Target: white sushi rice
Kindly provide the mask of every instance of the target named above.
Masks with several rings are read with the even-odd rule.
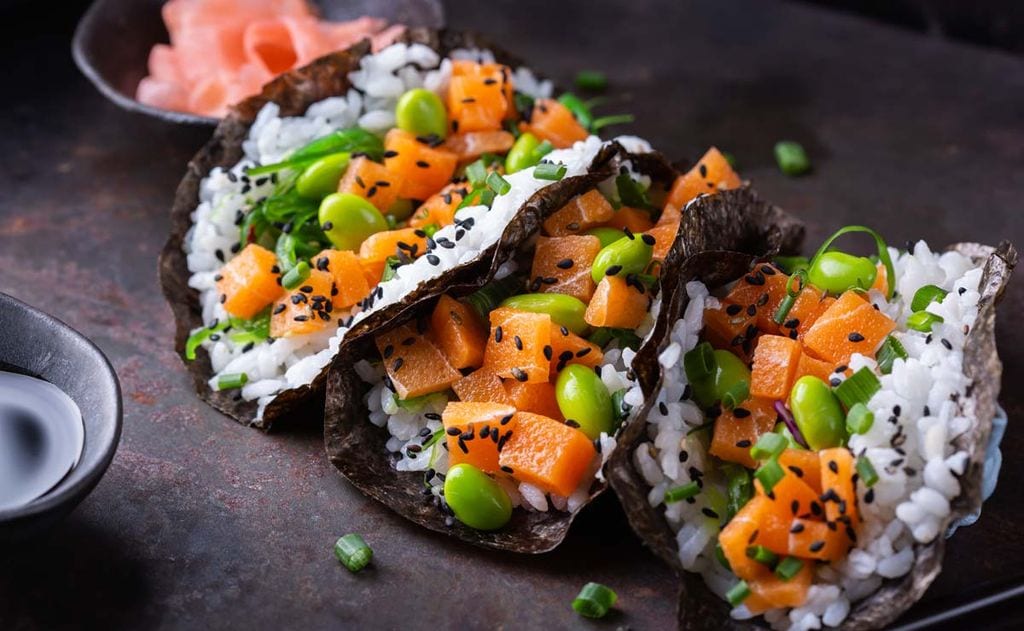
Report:
[[[920,241],[909,254],[889,249],[895,265],[897,294],[890,304],[877,290],[870,293],[871,301],[899,324],[894,334],[905,347],[909,358],[896,360],[889,375],[879,375],[882,387],[867,404],[876,419],[868,433],[852,436],[848,446],[857,456],[866,455],[874,465],[880,480],[870,489],[858,484],[859,506],[863,521],[856,546],[842,562],[818,567],[806,602],[799,608],[770,610],[763,615],[774,628],[794,631],[840,625],[854,604],[875,592],[884,580],[905,576],[914,565],[914,544],[927,544],[942,534],[941,527],[950,514],[950,501],[960,493],[959,477],[965,470],[969,454],[955,449],[951,441],[972,428],[972,402],[962,364],[964,343],[977,317],[982,268],[958,252],[934,253]],[[715,468],[699,434],[686,434],[706,421],[700,408],[686,397],[687,381],[680,357],[698,344],[705,309],[718,307],[718,302],[699,281],[686,285],[690,302],[682,318],[672,325],[670,341],[661,356],[665,382],[648,419],[648,439],[634,451],[633,462],[651,489],[647,498],[652,506],[664,505],[666,519],[676,534],[681,564],[686,570],[702,574],[711,590],[723,598],[737,579],[716,560],[714,550],[719,530],[719,521],[702,514],[712,490],[725,494],[725,480]],[[932,303],[927,309],[945,319],[928,334],[908,329],[905,324],[916,289],[931,283],[949,292],[944,301]],[[691,504],[685,501],[664,504],[664,491],[701,478],[704,488]],[[875,367],[874,359],[857,354],[848,363],[854,371],[863,366]],[[742,605],[731,610],[735,619],[752,618],[751,612]]]
[[[397,404],[395,391],[386,383],[384,367],[379,363],[361,360],[355,368],[361,379],[372,386],[365,398],[371,424],[387,429],[389,436],[386,446],[398,471],[424,471],[425,479],[440,507],[445,475],[449,467],[447,444],[443,434],[441,416],[450,398],[444,393],[428,398],[423,407],[413,410],[403,408]],[[527,510],[544,512],[552,509],[565,512],[575,512],[587,501],[595,478],[604,480],[603,466],[617,445],[616,434],[602,433],[595,443],[599,453],[578,487],[569,497],[546,493],[534,485],[504,477],[496,478],[508,493],[514,507],[521,507]],[[644,395],[631,370],[635,352],[628,348],[620,349],[614,341],[604,352],[600,375],[610,394],[626,390],[623,401],[637,413],[644,401]],[[636,334],[645,341],[650,336],[661,305],[660,297],[656,297]],[[506,274],[514,271],[514,266],[507,264],[500,269]],[[627,419],[620,427],[625,427],[631,419]]]
[[[296,149],[331,132],[356,125],[382,134],[394,125],[394,108],[400,94],[419,86],[441,93],[446,89],[452,64],[426,45],[398,43],[363,58],[358,69],[348,76],[354,87],[344,96],[332,97],[311,105],[303,116],[281,117],[278,105],[269,103],[259,112],[243,144],[244,158],[231,169],[214,168],[200,183],[200,203],[192,215],[193,226],[182,243],[191,277],[188,285],[198,291],[204,327],[213,326],[229,317],[220,304],[215,278],[222,265],[232,257],[241,219],[262,199],[273,191],[274,183],[270,177],[250,178],[244,174],[249,167],[277,162]],[[230,333],[212,336],[202,344],[209,354],[214,374],[208,385],[214,390],[222,374],[246,373],[249,382],[240,391],[242,399],[259,403],[255,421],[261,418],[267,405],[283,391],[311,383],[336,353],[347,330],[370,312],[404,299],[414,289],[456,265],[471,261],[500,238],[501,232],[524,201],[552,181],[535,179],[532,167],[505,177],[512,187],[509,192],[496,198],[490,210],[483,206],[467,207],[457,213],[459,224],[440,229],[434,239],[447,238],[456,243],[456,248],[433,250],[440,262],[434,266],[424,257],[400,268],[393,279],[379,285],[370,309],[337,314],[333,321],[339,325],[311,334],[266,341],[252,346],[234,342]],[[553,152],[545,159],[567,165],[566,177],[584,173],[603,144],[597,137],[591,137],[568,149]],[[551,96],[551,82],[537,79],[527,67],[514,70],[516,89],[538,99]],[[490,50],[453,50],[451,57],[494,61]],[[640,139],[628,138],[624,140],[634,149],[649,151],[651,147]]]

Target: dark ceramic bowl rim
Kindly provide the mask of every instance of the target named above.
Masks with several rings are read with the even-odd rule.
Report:
[[[88,467],[76,475],[70,474],[48,493],[25,505],[14,509],[0,510],[0,527],[8,523],[26,522],[60,510],[70,503],[69,510],[90,492],[107,470],[114,456],[120,440],[123,422],[123,408],[120,384],[116,374],[108,359],[93,342],[62,321],[6,294],[0,292],[0,312],[21,311],[40,324],[41,329],[57,331],[74,339],[84,348],[100,371],[91,378],[95,381],[103,381],[113,388],[114,406],[112,417],[99,419],[100,423],[114,426],[106,440],[90,445],[88,437],[81,460],[85,459],[87,454],[98,453],[94,460],[77,465],[73,472],[82,467]],[[84,416],[89,410],[82,410]]]
[[[92,63],[85,49],[85,40],[94,29],[103,5],[102,0],[98,0],[91,3],[76,27],[72,41],[72,56],[78,68],[95,87],[107,98],[123,109],[151,116],[171,122],[212,127],[219,123],[220,119],[160,108],[147,105],[125,95],[107,82]]]

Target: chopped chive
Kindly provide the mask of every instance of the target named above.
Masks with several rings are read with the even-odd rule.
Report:
[[[847,413],[846,422],[847,429],[850,434],[866,434],[871,428],[874,421],[874,414],[868,409],[864,403],[859,402],[852,405]]]
[[[241,388],[243,386],[248,382],[248,377],[246,373],[230,373],[226,374],[223,374],[218,377],[217,386],[218,391]]]
[[[774,152],[778,166],[785,175],[792,176],[796,176],[804,174],[809,171],[811,166],[807,155],[804,149],[799,143],[792,141],[780,141],[775,144],[774,148]]]
[[[884,341],[875,356],[879,369],[882,374],[890,374],[893,366],[896,359],[907,359],[908,355],[905,349],[899,340],[890,334]]]
[[[741,580],[732,587],[726,594],[726,599],[733,607],[737,607],[750,596],[751,591],[747,582]]]
[[[615,424],[617,428],[623,421],[625,421],[632,409],[631,405],[625,403],[625,396],[628,391],[624,388],[612,394],[613,411],[615,418]]]
[[[311,267],[304,261],[300,261],[282,276],[281,283],[284,288],[290,290],[299,287],[304,281],[308,279],[311,273]]]
[[[204,327],[193,332],[186,341],[185,352],[185,356],[187,360],[191,361],[196,359],[196,352],[199,346],[214,334],[221,332],[226,329],[229,324],[227,320],[210,327]]]
[[[532,160],[534,164],[538,163],[542,158],[550,153],[554,150],[554,147],[550,141],[544,140],[531,152]]]
[[[382,283],[392,280],[396,274],[398,268],[402,264],[400,259],[396,256],[390,256],[385,260],[385,264],[380,281]]]
[[[753,486],[749,471],[744,467],[730,464],[726,471],[727,475],[727,494],[726,521],[731,520],[753,496]]]
[[[716,543],[715,550],[715,556],[719,563],[727,570],[731,572],[732,570],[731,566],[729,562],[724,553],[724,551],[720,543]]]
[[[878,482],[879,478],[878,474],[870,460],[864,455],[862,455],[857,458],[856,466],[855,467],[860,479],[867,487],[871,487]]]
[[[887,279],[894,279],[896,275],[892,260],[888,250],[888,246],[883,237],[873,229],[858,225],[848,225],[838,230],[825,240],[811,259],[810,268],[826,252],[830,249],[834,241],[845,234],[857,232],[865,233],[871,236],[875,242],[879,259],[885,267]],[[891,300],[895,290],[895,282],[887,282],[886,298]]]
[[[749,396],[749,382],[746,380],[738,380],[723,394],[721,400],[723,407],[731,410],[741,405]]]
[[[921,332],[931,332],[933,326],[938,323],[941,323],[945,320],[940,316],[927,311],[919,311],[908,316],[906,324],[908,328]]]
[[[493,203],[495,196],[494,190],[486,189],[481,192],[480,199],[480,204],[481,204],[490,208]]]
[[[785,322],[799,295],[803,288],[807,283],[808,272],[804,268],[793,273],[787,281],[786,286],[786,295],[773,315],[773,321],[777,324],[781,325]]]
[[[703,342],[685,354],[683,360],[684,369],[687,379],[690,383],[694,383],[703,380],[712,374],[716,368],[716,361],[712,347],[708,342]]]
[[[645,193],[637,182],[631,177],[629,173],[622,173],[616,176],[615,183],[619,198],[624,205],[640,209],[646,208],[650,205]]]
[[[588,106],[581,100],[572,93],[565,93],[558,98],[558,102],[570,110],[581,126],[590,131],[593,124],[593,115]]]
[[[804,561],[798,558],[787,556],[779,562],[775,569],[775,575],[779,578],[784,581],[790,580],[798,574],[804,567]]]
[[[730,152],[724,151],[723,150],[722,154],[729,166],[735,169],[738,163],[736,156]]]
[[[479,187],[483,185],[487,178],[487,170],[483,160],[477,160],[470,164],[465,169],[465,174],[471,184],[475,187]]]
[[[572,609],[579,615],[590,618],[603,618],[617,601],[617,594],[611,589],[599,583],[589,582],[581,590],[578,595],[572,602]]]
[[[613,125],[635,123],[635,116],[631,114],[619,114],[600,117],[593,120],[590,130],[595,133],[599,132],[602,129]]]
[[[686,484],[669,489],[665,493],[664,498],[665,504],[673,503],[695,497],[700,491],[700,486],[695,480]]]
[[[858,403],[866,404],[881,387],[881,383],[875,374],[868,367],[863,367],[833,389],[835,395],[841,401],[845,408],[849,409]]]
[[[942,302],[945,298],[948,292],[934,285],[925,285],[918,289],[915,293],[912,300],[911,307],[912,312],[917,312],[924,311],[928,305],[934,302]]]
[[[507,193],[511,190],[511,184],[506,180],[497,172],[491,172],[486,179],[486,184],[492,191],[498,195],[503,195]]]
[[[420,229],[424,231],[426,237],[433,237],[440,229],[439,225],[432,223],[422,226]]]
[[[846,430],[852,434],[858,433],[862,434],[868,432],[874,423],[874,414],[864,404],[858,403],[852,406],[846,414]]]
[[[567,171],[567,167],[563,164],[541,163],[534,168],[533,177],[536,179],[552,181],[559,181],[564,177]]]
[[[596,92],[606,90],[608,83],[606,76],[602,73],[598,71],[584,70],[577,73],[575,79],[575,85],[581,90],[592,91]]]
[[[779,456],[786,447],[788,443],[787,439],[780,434],[769,432],[761,436],[750,450],[751,457],[757,460],[765,460]]]
[[[368,565],[372,558],[373,554],[372,550],[365,542],[359,534],[352,533],[343,536],[338,539],[334,546],[334,553],[337,559],[350,571],[354,573],[359,571]]]
[[[760,545],[748,546],[745,551],[747,557],[757,562],[773,568],[778,561],[778,556],[773,552],[764,546]]]
[[[754,475],[761,483],[765,493],[770,493],[776,484],[783,479],[786,474],[779,463],[777,458],[769,458],[755,471]]]

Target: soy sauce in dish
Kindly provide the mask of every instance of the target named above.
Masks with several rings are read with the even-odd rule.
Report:
[[[0,510],[13,509],[23,506],[44,495],[56,486],[75,466],[83,450],[85,434],[81,412],[73,400],[59,388],[44,380],[18,373],[0,370]]]

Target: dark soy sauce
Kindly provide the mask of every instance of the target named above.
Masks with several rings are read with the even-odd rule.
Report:
[[[0,511],[23,506],[40,497],[55,487],[73,468],[81,455],[84,443],[84,426],[80,410],[71,398],[57,387],[43,380],[20,374],[0,370]]]

